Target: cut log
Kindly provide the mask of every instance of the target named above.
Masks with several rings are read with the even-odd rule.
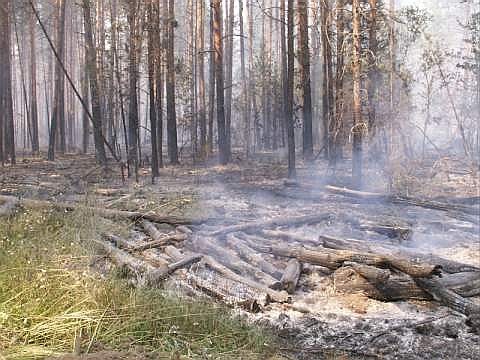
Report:
[[[301,262],[305,262],[326,267],[332,269],[336,269],[341,266],[345,262],[353,262],[385,268],[395,269],[405,273],[413,277],[428,277],[441,274],[441,267],[437,265],[425,265],[417,264],[399,257],[393,257],[382,255],[355,252],[343,250],[336,250],[318,247],[314,250],[309,249],[299,246],[283,246],[260,244],[256,244],[249,241],[250,246],[260,251],[283,257],[295,258]]]
[[[352,268],[363,277],[373,284],[377,286],[386,283],[389,279],[391,275],[390,270],[386,269],[381,269],[376,267],[350,262],[345,262],[343,266],[348,266]]]
[[[187,276],[187,281],[195,288],[199,289],[208,296],[217,300],[228,306],[235,307],[240,307],[252,312],[257,312],[261,310],[261,307],[268,304],[267,296],[263,294],[258,294],[255,296],[239,296],[236,294],[232,294],[227,289],[232,287],[225,284],[225,278],[219,278],[214,281],[203,279],[202,277],[189,273]]]
[[[269,262],[264,259],[264,257],[255,252],[252,248],[248,247],[242,240],[230,234],[227,238],[227,244],[235,249],[241,257],[264,272],[274,277],[275,279],[280,280],[283,275],[281,271],[276,267]]]
[[[323,188],[328,192],[339,195],[355,198],[373,201],[389,201],[390,195],[385,194],[360,191],[349,189],[344,187],[344,188],[337,187],[335,186],[327,185]]]
[[[178,242],[183,241],[187,239],[187,236],[184,234],[175,234],[171,235],[166,235],[156,240],[133,246],[128,250],[133,251],[144,251],[146,250],[164,246],[170,243],[171,242]]]
[[[462,273],[449,274],[437,280],[440,283],[447,288],[464,297],[471,297],[480,295],[480,272],[468,272]]]
[[[147,220],[142,220],[141,223],[142,226],[150,237],[153,239],[151,240],[157,241],[162,239],[163,235],[164,234],[160,233],[154,224]]]
[[[326,191],[332,193],[349,197],[371,201],[378,202],[388,202],[396,204],[411,205],[441,211],[463,213],[473,215],[480,215],[479,208],[449,203],[444,203],[435,201],[419,199],[411,197],[392,195],[359,191],[327,185],[325,188]]]
[[[189,235],[193,233],[193,232],[188,226],[180,225],[181,226],[177,226],[176,230],[179,232]]]
[[[376,254],[382,256],[398,257],[403,258],[415,263],[437,264],[441,266],[443,271],[449,273],[480,272],[480,268],[470,265],[450,260],[431,254],[427,254],[415,251],[408,248],[397,246],[392,246],[385,244],[381,244],[354,239],[341,239],[323,235],[318,238],[323,242],[323,246],[331,249],[355,251],[366,253]]]
[[[265,284],[267,286],[273,289],[276,289],[280,287],[280,282],[272,276],[268,274],[240,259],[234,252],[227,248],[216,243],[215,239],[198,236],[192,238],[190,243],[193,249],[194,250],[199,253],[208,254],[226,267],[239,274],[243,275],[249,275]]]
[[[382,301],[419,300],[425,300],[430,301],[432,297],[416,285],[414,281],[409,276],[394,276],[392,275],[385,279],[386,273],[377,273],[380,269],[373,267],[368,268],[364,265],[360,267],[358,264],[354,267],[361,272],[357,272],[353,267],[349,266],[342,267],[335,271],[333,275],[335,290],[342,293],[360,293],[370,298]]]
[[[480,306],[472,301],[465,298],[451,290],[448,289],[444,286],[436,279],[428,279],[420,278],[415,280],[416,284],[421,288],[428,293],[437,301],[467,316],[476,315],[480,315]]]
[[[295,292],[298,282],[300,278],[302,267],[300,262],[295,259],[291,259],[288,263],[284,273],[281,279],[282,288],[288,292],[289,294],[293,294]]]
[[[250,232],[284,226],[298,226],[308,224],[313,224],[325,221],[331,219],[331,214],[324,213],[326,214],[310,215],[286,218],[280,218],[262,221],[258,221],[237,225],[229,226],[219,230],[212,232],[210,235],[214,237],[217,236],[224,236],[231,233],[240,232]]]
[[[241,283],[250,287],[254,289],[259,290],[267,295],[272,301],[279,302],[287,302],[289,299],[288,293],[281,291],[277,291],[255,281],[239,275],[223,265],[210,256],[206,255],[204,257],[204,261],[207,266],[221,274],[227,278],[234,281]]]
[[[126,250],[130,249],[131,247],[136,245],[134,241],[124,239],[118,236],[111,234],[105,234],[103,237],[107,240],[113,243],[118,248]]]
[[[149,271],[145,274],[146,284],[150,286],[156,286],[168,276],[177,270],[191,265],[194,263],[198,262],[202,259],[202,255],[194,255],[192,256],[188,256],[174,263],[156,268],[153,270]]]
[[[348,293],[363,292],[366,296],[383,301],[394,301],[411,299],[422,300],[432,300],[432,296],[426,291],[417,285],[415,281],[409,276],[399,274],[395,275],[388,270],[355,263],[346,262],[343,267],[335,271],[334,275],[335,283],[337,290]],[[477,273],[464,273],[462,278],[459,273],[453,275],[449,274],[441,278],[436,280],[440,285],[457,294],[463,297],[471,297],[478,294],[478,287],[476,287],[477,293],[475,293],[470,285],[472,279],[471,275]]]
[[[437,301],[450,308],[467,316],[467,324],[472,327],[473,331],[476,333],[480,333],[480,305],[470,300],[465,298],[451,290],[448,289],[444,286],[436,279],[415,279],[416,284],[428,293]]]
[[[63,211],[73,211],[78,209],[82,209],[100,216],[111,219],[116,219],[136,221],[147,220],[157,223],[165,223],[173,225],[181,225],[200,224],[206,222],[212,219],[200,218],[189,218],[152,213],[144,213],[132,211],[126,211],[100,208],[98,207],[85,206],[80,204],[71,203],[53,202],[29,199],[21,198],[23,199],[18,199],[19,205],[26,208],[48,208],[48,207]],[[6,196],[0,196],[0,202],[8,201],[16,197]]]
[[[105,252],[108,257],[120,268],[127,268],[134,273],[138,277],[145,272],[154,271],[155,269],[153,266],[131,255],[127,252],[116,247],[110,243],[106,241],[95,240],[95,243],[99,245]]]
[[[375,232],[379,234],[387,236],[388,238],[397,239],[401,241],[405,241],[411,239],[412,234],[413,234],[412,230],[408,227],[398,225],[394,224],[386,224],[376,223],[368,221],[364,222],[358,221],[358,229],[365,231],[370,231]]]
[[[260,233],[266,237],[276,239],[281,239],[290,242],[296,242],[305,245],[307,244],[313,246],[321,246],[321,241],[309,238],[288,232],[284,231],[274,230],[264,230]]]

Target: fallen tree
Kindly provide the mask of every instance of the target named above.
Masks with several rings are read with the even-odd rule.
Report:
[[[80,204],[60,202],[54,202],[39,200],[11,197],[13,196],[0,196],[0,202],[5,203],[15,201],[15,205],[26,208],[53,208],[62,211],[69,211],[82,210],[100,216],[111,219],[128,220],[136,222],[139,221],[146,220],[157,223],[165,223],[173,225],[191,225],[204,223],[213,219],[199,218],[190,218],[171,215],[159,214],[151,212],[145,213],[133,211],[128,211],[108,209]]]
[[[477,223],[479,222],[478,218],[465,217],[460,215],[460,213],[479,216],[480,215],[480,211],[477,207],[461,205],[450,203],[444,203],[436,201],[419,199],[411,197],[367,192],[354,190],[327,185],[325,188],[326,191],[334,194],[340,195],[372,202],[388,202],[396,204],[416,206],[424,208],[443,211],[451,213],[457,217],[459,217],[468,221]]]
[[[272,254],[280,257],[295,258],[301,262],[305,262],[326,267],[330,269],[336,269],[342,266],[346,262],[352,262],[384,268],[388,268],[398,270],[413,277],[428,277],[441,274],[441,266],[437,265],[423,264],[418,264],[403,258],[384,255],[380,255],[343,250],[336,250],[319,247],[312,249],[308,249],[301,246],[286,246],[276,245],[268,242],[260,243],[247,240],[249,245],[259,251]]]
[[[269,229],[277,227],[288,226],[298,226],[308,224],[313,224],[325,221],[331,219],[331,213],[324,213],[317,215],[307,215],[294,217],[290,217],[286,218],[284,217],[275,219],[251,222],[243,224],[229,226],[224,228],[210,233],[209,235],[213,237],[219,237],[224,236],[231,233],[238,232],[254,232],[260,230]]]
[[[399,257],[413,262],[431,264],[436,264],[441,266],[443,271],[449,273],[480,272],[480,268],[470,265],[447,259],[431,254],[424,253],[400,246],[393,246],[386,244],[376,242],[376,243],[355,239],[342,239],[324,235],[320,235],[319,238],[325,248],[340,250],[344,250],[374,254],[381,256]]]

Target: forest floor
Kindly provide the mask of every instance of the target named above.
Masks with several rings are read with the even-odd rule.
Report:
[[[141,169],[138,183],[132,180],[123,181],[120,170],[113,165],[108,171],[96,166],[92,157],[76,155],[61,156],[56,162],[47,162],[40,158],[26,158],[14,167],[4,168],[0,174],[0,194],[51,201],[73,202],[105,208],[157,213],[180,216],[224,219],[226,224],[291,217],[328,212],[335,215],[334,219],[314,225],[302,225],[290,230],[300,237],[317,238],[319,234],[344,238],[366,239],[379,244],[391,241],[386,236],[353,226],[345,218],[352,217],[364,220],[408,224],[412,231],[406,247],[480,267],[479,225],[474,215],[466,220],[456,218],[447,212],[406,205],[346,201],[341,195],[324,193],[324,185],[348,186],[348,163],[340,164],[335,174],[329,172],[323,159],[310,165],[300,164],[297,183],[285,181],[286,169],[281,158],[265,152],[252,161],[241,160],[238,155],[228,167],[205,163],[194,167],[190,164],[162,169],[160,178],[153,185],[149,169]],[[234,323],[218,321],[218,314],[199,320],[211,324],[225,323],[221,329],[215,329],[216,324],[200,329],[205,332],[216,331],[220,342],[195,335],[196,342],[185,346],[188,341],[171,338],[155,345],[164,348],[166,353],[158,354],[133,346],[120,353],[100,352],[97,358],[149,358],[166,358],[175,354],[201,358],[201,349],[212,358],[254,358],[283,358],[306,359],[427,359],[477,359],[480,355],[480,335],[471,332],[463,316],[433,302],[417,301],[380,302],[359,294],[339,294],[329,276],[314,268],[302,277],[291,302],[295,305],[271,303],[255,314],[235,308],[231,314]],[[403,169],[393,185],[396,193],[479,207],[479,175],[453,159],[445,158],[411,170]],[[385,192],[386,182],[382,172],[371,168],[366,174],[366,188],[370,191]],[[123,234],[131,230],[131,223],[99,223],[83,218],[88,226]],[[59,230],[76,240],[92,234],[72,231],[78,224],[77,220],[65,220],[63,216]],[[217,305],[192,304],[177,317],[182,317],[193,312],[219,312]],[[179,290],[169,281],[163,291],[177,295]],[[57,255],[61,257],[78,248],[76,244]],[[32,214],[33,218],[43,224],[44,215]],[[169,323],[169,327],[184,326],[185,332],[189,325]],[[4,305],[0,297],[0,325]],[[269,345],[248,340],[252,336]],[[91,350],[102,351],[90,343]],[[212,225],[197,228],[200,232]],[[168,311],[157,316],[167,317]],[[28,226],[23,222],[16,228]]]

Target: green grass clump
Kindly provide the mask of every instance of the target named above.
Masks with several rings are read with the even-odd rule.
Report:
[[[9,220],[1,219],[0,226],[0,359],[42,359],[52,354],[71,353],[76,348],[85,353],[103,349],[126,351],[142,348],[142,352],[163,355],[177,354],[192,358],[265,358],[268,348],[269,337],[261,329],[250,326],[238,319],[233,319],[223,307],[213,304],[173,297],[160,290],[134,289],[125,281],[108,275],[103,277],[90,269],[92,240],[104,227],[113,226],[85,213],[66,214],[46,210],[21,213]]]

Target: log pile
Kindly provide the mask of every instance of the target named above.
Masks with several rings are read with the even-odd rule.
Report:
[[[88,208],[92,213],[110,218],[128,219],[135,223],[135,231],[144,233],[143,237],[124,238],[109,234],[96,242],[102,253],[116,265],[127,270],[140,286],[158,286],[172,277],[190,292],[199,292],[233,306],[242,306],[255,312],[270,302],[287,303],[295,309],[295,296],[308,269],[327,269],[334,284],[336,293],[360,293],[368,297],[382,301],[415,300],[435,301],[465,315],[474,329],[480,332],[480,306],[469,298],[480,295],[480,268],[405,248],[398,244],[371,242],[366,240],[342,239],[320,234],[315,238],[295,234],[296,227],[328,222],[332,216],[328,213],[261,220],[232,225],[217,222],[214,226],[202,226],[202,220],[172,217],[163,215]],[[393,229],[384,224],[369,222],[368,229],[387,231],[386,236],[394,235],[404,237],[412,231],[406,226]],[[39,202],[31,200],[16,200],[0,198],[3,204],[9,201],[10,206],[38,206]],[[157,225],[167,223],[175,227],[174,231],[163,233]],[[68,204],[55,204],[65,210],[73,210],[76,206]],[[356,222],[348,217],[344,220],[349,223]]]

